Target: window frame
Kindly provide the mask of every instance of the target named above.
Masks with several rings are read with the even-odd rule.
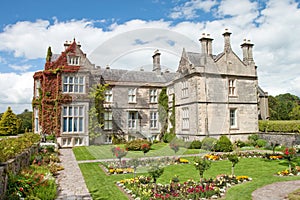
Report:
[[[229,123],[230,129],[238,129],[238,109],[236,108],[230,108],[229,111]]]
[[[103,130],[112,130],[113,128],[113,114],[111,110],[106,110],[108,111],[104,111],[104,118],[103,116],[104,123]]]
[[[85,94],[85,76],[75,75],[63,75],[62,78],[62,93],[69,94]],[[76,90],[77,87],[77,92]]]
[[[157,103],[158,101],[158,89],[154,88],[149,90],[150,103]]]
[[[137,129],[138,116],[138,112],[136,111],[128,111],[128,115],[127,120],[128,121],[127,125],[128,129]],[[133,118],[130,117],[134,116],[133,117]],[[134,115],[131,115],[132,114]]]
[[[128,91],[128,103],[136,103],[136,100],[137,88],[129,88]]]
[[[189,85],[188,80],[184,80],[182,81],[181,82],[181,98],[187,98],[189,94]]]
[[[73,133],[79,134],[83,134],[85,131],[85,106],[83,105],[62,105],[62,114],[61,112],[62,120],[62,133],[67,134],[75,134]]]
[[[73,66],[80,66],[80,59],[81,61],[80,56],[70,55],[68,55],[68,61],[67,59],[68,65]]]
[[[232,97],[237,96],[236,87],[236,79],[228,79],[228,95]]]
[[[113,101],[113,92],[112,88],[109,88],[105,90],[105,102],[108,103],[112,103]]]
[[[190,126],[189,119],[190,118],[189,115],[189,107],[183,107],[182,110],[182,130],[189,130]]]
[[[149,120],[150,118],[149,127],[152,129],[157,129],[158,127],[158,112],[156,111],[150,111],[150,115]]]

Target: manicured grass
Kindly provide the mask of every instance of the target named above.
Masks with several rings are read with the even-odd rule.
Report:
[[[287,163],[284,161],[280,161],[276,160],[270,161],[259,158],[251,158],[249,159],[240,159],[240,161],[235,168],[235,175],[246,175],[254,179],[250,182],[235,186],[229,189],[226,195],[225,199],[232,200],[236,199],[241,200],[246,200],[251,199],[251,194],[254,190],[263,186],[274,182],[292,180],[299,180],[299,177],[283,177],[273,176],[277,172],[287,168]],[[126,197],[119,191],[115,185],[115,182],[127,178],[132,178],[133,174],[106,176],[102,170],[98,165],[100,163],[87,163],[83,164],[79,164],[88,187],[94,199],[126,199]],[[176,175],[178,176],[181,182],[183,182],[191,178],[195,180],[199,180],[199,176],[198,171],[196,171],[193,165],[193,158],[188,158],[191,162],[188,164],[174,165],[166,166],[164,173],[158,180],[159,183],[169,183],[172,178]],[[217,161],[213,162],[211,168],[204,173],[204,177],[207,178],[215,177],[220,174],[231,174],[231,163],[227,160],[223,161]]]
[[[177,156],[189,154],[197,154],[202,153],[207,151],[196,149],[190,149],[182,148],[182,146],[176,154],[175,154],[173,150],[169,147],[169,144],[163,143],[156,143],[151,146],[151,150],[144,156],[143,152],[141,151],[129,151],[127,155],[126,154],[126,158],[140,158],[144,157],[163,156]],[[77,160],[91,160],[106,159],[115,158],[115,155],[112,154],[111,150],[114,145],[102,145],[98,146],[89,146],[77,147],[73,148],[73,151],[75,155]],[[120,146],[124,148],[124,145]]]

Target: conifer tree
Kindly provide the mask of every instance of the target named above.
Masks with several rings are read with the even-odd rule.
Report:
[[[21,124],[21,120],[16,117],[18,116],[15,115],[10,107],[8,107],[8,108],[4,113],[0,121],[0,135],[16,135],[20,132],[19,131]]]

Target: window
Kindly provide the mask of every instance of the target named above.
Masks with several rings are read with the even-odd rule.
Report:
[[[150,89],[150,103],[157,103],[157,89]]]
[[[128,102],[131,103],[136,103],[136,88],[132,88],[128,90]]]
[[[84,93],[84,77],[82,76],[63,76],[63,92],[66,93]]]
[[[112,142],[112,135],[106,135],[105,138],[105,143],[107,144],[111,144]]]
[[[233,79],[229,79],[229,96],[235,96],[236,94],[236,81]]]
[[[235,108],[231,108],[230,111],[230,128],[237,128],[237,109]]]
[[[189,129],[189,109],[187,108],[183,108],[182,111],[182,129]]]
[[[135,129],[137,126],[138,113],[135,111],[132,111],[128,112],[128,128],[133,129]]]
[[[75,146],[80,146],[84,143],[83,142],[82,138],[75,138]]]
[[[78,56],[68,56],[68,64],[71,65],[80,65],[80,57]]]
[[[63,109],[63,132],[66,133],[78,133],[83,132],[84,128],[84,107],[82,106],[64,106]]]
[[[184,80],[186,81],[182,81],[181,86],[182,84],[182,98],[187,97],[188,97],[188,81]]]
[[[35,97],[39,97],[40,93],[39,95],[40,92],[41,84],[40,85],[40,80],[36,80],[35,83]]]
[[[105,102],[113,102],[113,95],[112,88],[108,88],[105,92]]]
[[[71,146],[72,138],[63,138],[62,141],[62,146]]]
[[[107,111],[105,112],[104,113],[104,130],[111,130],[112,128],[112,113],[111,111]]]
[[[158,124],[157,119],[158,121],[158,113],[156,112],[150,112],[150,128],[157,128]]]
[[[39,116],[39,111],[36,107],[34,110],[34,125],[35,123],[34,129],[35,133],[39,133],[39,119],[38,114]]]

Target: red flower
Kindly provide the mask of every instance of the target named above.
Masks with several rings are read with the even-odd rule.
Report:
[[[21,187],[18,189],[22,192],[25,190],[23,189],[25,188]]]

